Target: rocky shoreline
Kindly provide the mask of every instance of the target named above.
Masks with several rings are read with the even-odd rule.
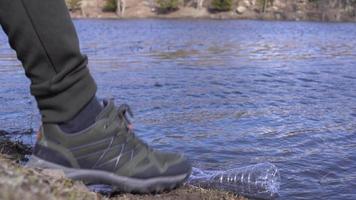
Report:
[[[0,199],[23,200],[55,200],[66,200],[70,199],[81,200],[148,200],[162,200],[166,199],[175,200],[192,199],[190,200],[211,199],[247,200],[245,198],[236,196],[222,191],[208,190],[191,186],[184,186],[170,192],[166,192],[159,194],[148,194],[144,195],[132,194],[118,194],[102,195],[102,194],[90,191],[83,183],[66,179],[61,171],[56,171],[25,168],[10,159],[5,155],[0,154]]]
[[[80,8],[75,9],[70,9],[71,16],[76,19],[86,18],[103,19],[140,19],[144,18],[175,19],[235,19],[280,20],[303,21],[320,21],[343,22],[356,22],[356,1],[351,3],[347,3],[335,0],[325,0],[321,1],[315,0],[299,0],[295,1],[287,0],[274,0],[267,4],[262,9],[259,0],[234,0],[231,11],[221,12],[211,12],[209,9],[209,1],[206,0],[202,7],[198,8],[193,4],[194,0],[190,1],[188,0],[186,4],[179,4],[179,7],[175,10],[164,14],[157,12],[157,6],[153,0],[126,0],[124,12],[120,13],[116,12],[103,12],[106,0],[81,0]]]
[[[246,198],[234,195],[223,191],[209,190],[197,187],[186,185],[172,191],[155,194],[147,194],[143,195],[135,194],[116,193],[104,194],[94,192],[88,189],[82,182],[69,180],[64,175],[62,171],[56,170],[30,169],[23,166],[23,162],[27,159],[27,156],[32,152],[30,147],[19,142],[13,142],[5,135],[0,130],[0,199],[23,200],[66,200],[70,199],[81,200],[185,200],[183,199],[198,200],[223,199],[230,200],[247,200]]]

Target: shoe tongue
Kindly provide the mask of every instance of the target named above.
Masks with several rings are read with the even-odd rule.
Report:
[[[102,119],[106,118],[110,116],[112,112],[115,112],[116,110],[113,100],[103,100],[103,107],[102,111],[98,114],[95,121],[98,121]]]

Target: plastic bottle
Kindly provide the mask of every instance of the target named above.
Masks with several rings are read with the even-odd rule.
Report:
[[[247,197],[262,199],[274,199],[278,197],[278,192],[280,185],[280,175],[278,170],[276,166],[270,163],[263,163],[239,168],[237,168],[225,171],[204,171],[197,168],[193,168],[193,171],[188,183],[192,185],[195,185],[200,187],[217,189],[232,192],[236,194],[240,194]]]

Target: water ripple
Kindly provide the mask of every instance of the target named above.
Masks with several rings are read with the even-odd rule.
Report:
[[[82,20],[74,21],[79,34],[82,51],[89,56],[89,67],[98,83],[100,97],[114,97],[119,104],[125,102],[131,104],[137,116],[134,120],[138,134],[157,148],[184,152],[191,158],[196,166],[209,169],[225,169],[268,161],[274,163],[280,168],[283,182],[281,187],[282,199],[356,199],[356,159],[354,151],[356,147],[356,25],[346,23],[270,22],[247,21],[183,20],[106,20]],[[39,118],[33,98],[29,94],[29,82],[25,77],[20,63],[16,59],[16,54],[10,48],[4,35],[0,35],[0,129],[12,132],[38,128]]]

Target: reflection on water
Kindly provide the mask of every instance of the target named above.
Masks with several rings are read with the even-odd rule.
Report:
[[[118,103],[125,102],[131,104],[136,115],[135,122],[138,134],[157,148],[182,151],[190,157],[196,166],[208,169],[225,169],[268,161],[274,163],[280,168],[282,177],[281,199],[356,199],[356,24],[289,22],[226,21],[202,20],[193,21],[185,20],[122,20],[114,21],[84,20],[75,22],[80,36],[82,51],[90,57],[90,68],[99,85],[99,97],[114,97]],[[28,94],[28,83],[14,53],[7,45],[5,36],[1,34],[0,39],[0,118],[1,128],[12,132],[37,127],[39,121],[33,100]]]

